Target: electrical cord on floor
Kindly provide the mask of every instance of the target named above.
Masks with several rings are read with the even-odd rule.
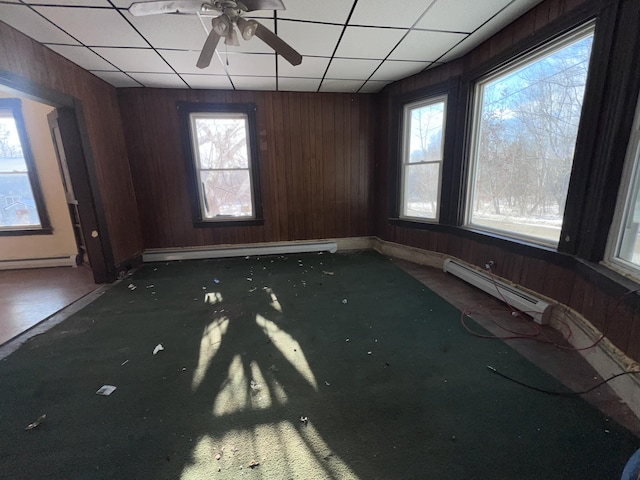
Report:
[[[583,395],[589,393],[598,388],[606,384],[612,380],[621,376],[633,374],[640,374],[640,371],[627,371],[614,375],[607,379],[600,382],[586,390],[578,392],[561,392],[544,389],[524,383],[498,371],[498,370],[488,364],[486,368],[493,373],[512,382],[535,391],[555,396],[565,396],[567,397]]]
[[[548,337],[546,333],[538,325],[533,322],[528,323],[537,330],[533,333],[522,333],[508,329],[492,318],[488,318],[498,327],[512,334],[505,336],[484,335],[473,331],[465,322],[465,317],[472,318],[471,314],[474,310],[478,311],[483,309],[477,309],[467,308],[462,311],[461,316],[461,322],[463,326],[470,334],[481,338],[506,340],[525,339],[532,340],[541,343],[550,344],[559,349],[573,351],[582,351],[589,350],[595,347],[604,340],[607,332],[610,320],[610,314],[615,314],[622,301],[630,295],[640,292],[640,289],[635,289],[627,292],[619,297],[615,303],[612,310],[605,315],[603,332],[597,339],[588,346],[580,347],[568,346],[563,344]],[[492,281],[498,295],[507,306],[513,316],[524,320],[524,315],[531,315],[532,312],[520,311],[509,304],[498,287],[498,285],[491,268],[491,264],[487,263],[485,269]],[[569,334],[561,333],[563,337],[562,341],[567,342],[572,335],[571,329],[568,324],[558,319],[557,322],[565,327]]]

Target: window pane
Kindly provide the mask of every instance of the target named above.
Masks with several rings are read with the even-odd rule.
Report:
[[[32,189],[29,179],[27,166],[24,158],[16,124],[11,111],[5,110],[0,110],[0,228],[23,227],[37,227],[41,226]]]
[[[236,171],[205,171],[201,172],[201,177],[204,199],[204,214],[206,218],[212,218],[222,216],[252,216],[252,198],[250,175],[248,170],[238,170]]]
[[[219,169],[248,168],[249,164],[248,160],[247,145],[246,122],[244,118],[223,118],[202,117],[195,119],[200,169]]]
[[[439,204],[440,172],[443,154],[444,125],[445,119],[446,97],[442,96],[420,101],[405,105],[403,109],[402,182],[401,191],[402,195],[400,216],[404,217],[431,220],[438,220]]]
[[[440,161],[442,158],[442,151],[444,123],[444,101],[432,104],[414,108],[410,110],[410,125],[409,154],[406,160],[409,163],[432,161]]]
[[[40,227],[40,221],[28,176],[28,174],[0,174],[0,227],[15,227],[19,226]]]
[[[469,209],[471,224],[540,240],[544,243],[558,244],[571,171],[593,37],[591,33],[535,60],[480,84],[477,88],[479,99],[476,109],[476,120],[473,181]]]
[[[414,164],[405,166],[404,197],[404,207],[403,216],[431,219],[436,219],[438,211],[438,190],[440,175],[440,163],[433,163],[429,164]]]
[[[0,110],[0,173],[10,173],[15,172],[26,173],[28,170],[24,159],[21,145],[15,121],[11,113],[6,111]]]

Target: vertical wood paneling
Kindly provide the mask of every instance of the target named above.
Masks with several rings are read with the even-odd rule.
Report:
[[[119,92],[122,117],[140,211],[143,212],[144,239],[146,248],[178,247],[356,236],[373,235],[372,211],[368,205],[369,197],[362,197],[361,187],[368,192],[372,187],[371,169],[373,162],[374,131],[368,123],[362,128],[363,118],[370,114],[373,96],[360,94],[353,100],[349,94],[327,94],[260,92],[211,92],[152,89],[124,89]],[[213,227],[193,228],[188,190],[187,163],[183,150],[179,119],[175,104],[179,101],[254,102],[257,108],[257,127],[264,226]]]
[[[36,92],[46,89],[76,98],[81,102],[91,151],[101,195],[115,265],[140,253],[143,248],[136,198],[131,177],[115,88],[23,34],[0,22],[0,65],[3,70],[24,79],[24,89]]]

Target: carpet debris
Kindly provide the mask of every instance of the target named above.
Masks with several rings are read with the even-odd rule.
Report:
[[[26,431],[31,430],[37,427],[43,422],[46,417],[46,414],[43,414],[35,421],[29,424],[25,429]]]
[[[129,362],[128,358],[127,360],[126,360],[120,364],[122,365],[120,366],[123,366]]]
[[[278,371],[278,369],[275,364],[274,364],[269,367],[270,372],[271,371],[274,372]]]
[[[325,385],[328,386],[330,386],[330,383],[327,381],[325,381]]]
[[[254,380],[251,380],[250,385],[251,389],[254,391],[256,391],[260,389],[260,385]]]
[[[99,388],[96,392],[96,394],[104,396],[108,396],[112,394],[116,389],[118,387],[116,387],[112,385],[103,385],[103,386]]]
[[[345,297],[342,301],[343,304],[347,304],[348,302],[348,301]]]
[[[305,426],[308,424],[308,417],[304,416],[302,416],[301,415],[300,420]]]
[[[346,342],[350,342],[350,339],[348,338],[347,337]]]
[[[159,352],[163,350],[164,350],[164,348],[162,344],[160,343],[157,345],[156,345],[153,351],[153,355],[155,355]]]
[[[213,281],[215,284],[219,284],[220,282],[220,281],[217,277],[216,278],[215,277]]]
[[[372,351],[368,351],[367,353],[368,355],[372,355]]]
[[[146,287],[147,289],[152,288],[154,288],[154,286],[152,283],[151,285],[147,285]]]
[[[137,287],[132,283],[130,284],[129,284],[127,288],[132,291],[136,289]]]
[[[334,272],[330,271],[327,271],[323,270],[322,273],[326,275],[334,275]]]
[[[260,465],[260,462],[258,462],[254,460],[252,460],[249,465],[249,468],[253,469],[254,468]]]

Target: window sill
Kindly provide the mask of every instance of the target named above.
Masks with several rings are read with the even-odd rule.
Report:
[[[20,236],[43,235],[53,235],[53,228],[48,228],[33,229],[15,230],[0,230],[0,237],[7,236],[7,237],[16,236]]]
[[[194,228],[205,228],[228,227],[260,226],[264,224],[264,219],[246,219],[248,220],[240,219],[234,220],[228,219],[230,220],[219,220],[207,221],[197,220],[193,222]]]

